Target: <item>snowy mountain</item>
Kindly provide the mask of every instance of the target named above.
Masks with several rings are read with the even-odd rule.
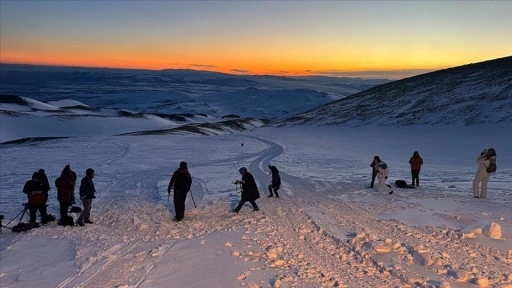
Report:
[[[322,77],[283,77],[263,75],[255,76],[244,76],[193,70],[165,70],[161,71],[18,65],[1,64],[0,69],[0,115],[1,125],[0,142],[27,140],[50,137],[67,137],[81,135],[113,135],[151,130],[156,134],[171,133],[195,132],[201,134],[223,133],[241,129],[253,129],[271,121],[282,119],[383,83],[389,80],[376,80]],[[40,118],[50,116],[51,125],[46,125]],[[24,129],[27,125],[36,129]],[[102,121],[91,121],[98,118]]]
[[[512,121],[512,57],[507,57],[433,72],[381,85],[332,102],[281,121],[277,125],[304,124],[314,123],[324,125],[362,126],[377,125],[395,126],[416,125],[461,125],[488,124]]]

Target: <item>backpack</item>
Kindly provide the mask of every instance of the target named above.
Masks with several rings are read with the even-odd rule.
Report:
[[[379,164],[381,169],[387,169],[388,167],[386,163],[384,162],[382,162]]]
[[[407,186],[407,184],[405,180],[396,180],[395,182],[395,186],[399,188],[406,188]]]
[[[497,167],[496,162],[491,160],[489,166],[486,166],[486,169],[487,173],[492,173],[496,172]]]

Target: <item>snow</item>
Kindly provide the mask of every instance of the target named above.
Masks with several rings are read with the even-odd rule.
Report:
[[[4,228],[0,239],[1,265],[0,283],[2,287],[334,287],[456,287],[481,286],[487,281],[491,287],[508,287],[512,282],[512,157],[507,150],[512,137],[509,125],[446,127],[354,128],[324,127],[262,128],[242,133],[212,136],[178,135],[115,136],[87,134],[71,138],[21,144],[4,144],[1,148],[1,191],[0,212],[5,216],[4,225],[20,212],[26,199],[20,190],[33,171],[44,167],[52,185],[49,212],[58,216],[58,204],[53,183],[63,167],[69,163],[81,178],[89,167],[95,168],[97,197],[93,202],[92,215],[93,224],[82,227],[61,227],[54,223],[18,234]],[[391,168],[390,184],[399,178],[409,182],[408,159],[416,149],[425,160],[418,189],[395,189],[393,196],[368,188],[371,171],[369,165],[374,155],[379,155]],[[188,196],[184,222],[173,223],[174,207],[166,192],[170,176],[181,160],[187,161],[193,177],[192,192],[197,209]],[[475,159],[482,147],[494,146],[498,153],[498,172],[490,178],[488,199],[472,198],[471,185],[476,169]],[[240,196],[233,182],[240,177],[237,168],[245,166],[255,177],[260,188],[259,211],[254,213],[248,204],[237,214],[231,213]],[[267,167],[270,163],[280,168],[283,184],[279,199],[265,197],[270,179]],[[502,227],[501,239],[492,239],[483,232],[493,221]],[[55,125],[51,117],[41,117],[42,127]],[[125,124],[109,122],[110,130],[123,129]],[[479,137],[484,130],[489,137]]]
[[[185,84],[170,70],[166,81],[148,82],[154,78],[136,71],[122,83],[114,77],[116,72],[101,72],[110,80],[106,86],[82,75],[77,81],[45,85],[42,80],[34,81],[23,72],[17,76],[30,82],[17,86],[2,84],[6,93],[40,98],[23,97],[27,105],[0,102],[0,142],[41,137],[68,137],[0,145],[0,214],[5,216],[0,242],[0,287],[355,287],[512,287],[512,130],[510,122],[471,125],[381,126],[380,121],[392,120],[394,113],[372,125],[357,119],[357,128],[339,126],[264,126],[257,120],[239,121],[248,130],[241,132],[228,125],[201,127],[210,136],[194,135],[194,128],[168,132],[183,125],[218,122],[231,113],[243,117],[260,116],[276,119],[302,111],[310,111],[314,119],[333,119],[310,109],[333,99],[340,99],[356,88],[321,79],[267,77],[220,80],[189,72],[194,79]],[[89,167],[94,169],[97,198],[93,200],[91,215],[94,225],[60,227],[55,222],[23,233],[15,233],[8,229],[20,221],[26,197],[20,190],[36,169],[45,168],[51,187],[48,211],[58,217],[55,180],[68,163],[81,179]],[[379,155],[390,167],[389,183],[402,179],[410,183],[409,158],[418,150],[425,163],[420,174],[420,186],[415,189],[394,189],[392,196],[369,188],[373,155]],[[183,222],[173,222],[174,208],[171,195],[167,195],[168,181],[180,162],[187,161],[193,180]],[[490,178],[488,199],[475,199],[471,194],[472,181],[477,169],[475,160],[481,150],[488,147],[496,148],[498,170]],[[237,170],[245,166],[254,176],[260,189],[259,211],[254,212],[248,203],[237,215],[230,212],[240,200],[240,190],[232,183],[241,177]],[[283,181],[279,199],[268,198],[269,164],[278,166]],[[423,119],[462,115],[465,111],[442,112],[425,105]],[[493,112],[496,119],[507,119],[508,111],[501,109]],[[491,226],[501,228],[501,236],[494,240],[489,231]],[[187,115],[182,122],[168,120],[173,113]],[[364,86],[370,83],[346,79],[347,83]],[[477,86],[467,86],[458,97]],[[394,111],[395,107],[382,105],[386,111]],[[484,108],[493,110],[497,100]],[[253,88],[242,87],[248,81]]]

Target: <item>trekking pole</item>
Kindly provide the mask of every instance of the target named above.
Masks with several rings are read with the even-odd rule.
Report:
[[[194,208],[197,208],[196,205],[192,192],[192,190],[190,190],[191,197],[194,205]]]

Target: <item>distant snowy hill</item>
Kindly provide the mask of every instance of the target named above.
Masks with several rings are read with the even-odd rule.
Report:
[[[512,57],[507,57],[433,72],[381,85],[365,91],[349,96],[280,121],[278,125],[282,126],[287,125],[310,124],[356,126],[383,125],[389,126],[420,125],[445,125],[450,124],[461,125],[488,124],[512,121]]]
[[[0,142],[39,137],[67,137],[81,135],[113,135],[129,133],[178,133],[216,134],[256,128],[270,122],[288,117],[389,81],[360,79],[321,77],[284,77],[263,75],[255,76],[246,76],[191,70],[164,70],[160,71],[17,65],[1,64],[0,69]]]

